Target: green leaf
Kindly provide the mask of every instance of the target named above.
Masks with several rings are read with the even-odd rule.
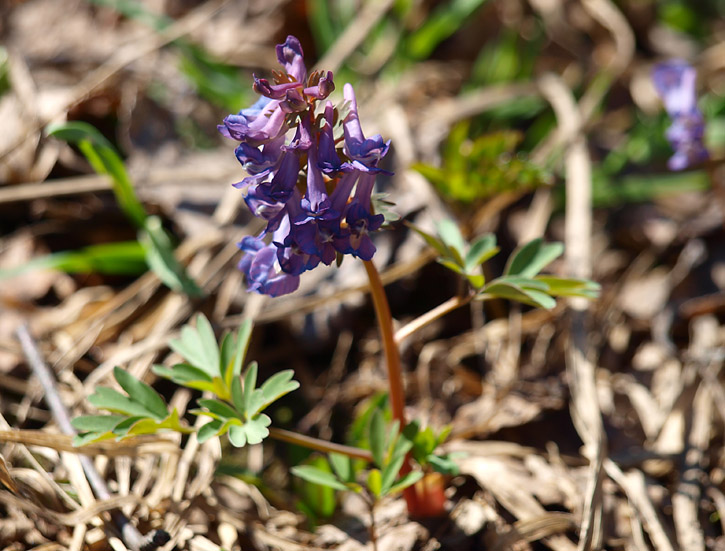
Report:
[[[330,453],[328,456],[331,465],[338,478],[344,482],[349,483],[354,482],[354,472],[351,458],[342,454],[334,453]]]
[[[367,486],[370,492],[377,498],[379,498],[383,495],[382,490],[382,479],[381,470],[374,468],[369,471],[367,481]]]
[[[407,40],[405,48],[407,54],[414,60],[422,60],[429,57],[438,44],[452,35],[471,18],[474,12],[484,4],[487,0],[451,0],[445,3],[440,3],[436,8],[424,21],[420,28],[413,32]]]
[[[197,402],[200,406],[206,408],[211,416],[223,420],[230,418],[238,418],[240,414],[227,404],[217,399],[207,399],[201,398]]]
[[[196,328],[190,325],[182,327],[180,338],[171,340],[169,344],[170,348],[179,354],[195,367],[205,372],[208,376],[210,381],[217,376],[221,376],[219,362],[219,354],[217,342],[208,320],[200,313],[196,318]]]
[[[203,443],[213,437],[218,435],[223,426],[223,422],[217,419],[216,419],[200,427],[197,434],[197,439],[200,444]]]
[[[411,471],[401,478],[387,490],[386,495],[393,495],[414,484],[420,480],[425,474],[421,471]]]
[[[242,412],[252,414],[256,413],[256,410],[252,410],[250,407],[252,404],[256,387],[258,367],[256,362],[252,362],[247,368],[244,377],[244,381],[242,401],[243,407]]]
[[[21,275],[31,271],[45,269],[53,269],[71,273],[94,273],[120,275],[135,275],[146,272],[145,251],[142,245],[136,241],[129,241],[88,246],[74,251],[67,251],[55,253],[34,258],[19,266],[7,269],[0,269],[0,280]]]
[[[558,242],[545,244],[541,238],[538,238],[517,249],[508,260],[507,266],[504,271],[504,275],[520,276],[530,278],[535,276],[547,265],[560,256],[563,252],[564,248],[563,244]]]
[[[391,460],[384,468],[382,471],[381,484],[381,489],[382,495],[387,495],[387,494],[398,476],[405,460],[405,454],[392,458]]]
[[[369,435],[370,450],[376,465],[383,467],[385,460],[385,443],[386,439],[385,428],[385,423],[382,414],[379,410],[375,410],[370,420]]]
[[[242,366],[247,353],[248,348],[253,327],[253,321],[246,318],[240,327],[237,336],[237,348],[231,376],[238,377],[241,373]],[[230,386],[228,382],[227,380],[228,386]]]
[[[313,482],[299,478],[294,485],[295,491],[300,497],[306,508],[312,512],[315,518],[331,516],[335,512],[336,504],[336,490],[329,486]],[[315,468],[326,473],[332,474],[330,466],[324,456],[314,455],[305,460],[304,466]]]
[[[547,292],[551,295],[556,296],[560,296],[581,297],[593,299],[598,298],[601,287],[598,283],[589,280],[581,279],[560,278],[553,276],[537,276],[535,279],[548,285],[549,289]]]
[[[158,420],[163,420],[169,415],[168,408],[166,404],[159,394],[148,385],[132,376],[131,374],[117,366],[114,369],[114,377],[119,384],[132,400],[141,404],[153,415],[150,416]]]
[[[437,223],[437,230],[441,239],[451,252],[454,259],[459,266],[464,266],[463,254],[466,249],[466,243],[456,222],[449,219],[444,219]]]
[[[427,463],[431,465],[435,471],[442,474],[456,476],[460,470],[457,464],[452,459],[447,456],[439,456],[431,454],[431,455],[427,457]]]
[[[200,369],[188,364],[176,364],[171,368],[159,364],[152,366],[152,371],[159,376],[169,379],[176,383],[186,387],[204,391],[214,392],[214,385],[210,376]]]
[[[133,426],[140,421],[150,418],[143,416],[131,416],[126,418],[119,423],[115,426],[112,432],[116,435],[117,439],[120,440],[129,435],[129,432]]]
[[[98,130],[88,123],[76,121],[49,125],[46,130],[47,135],[56,137],[77,145],[96,172],[110,176],[112,180],[112,188],[120,207],[131,221],[138,227],[143,227],[147,215],[145,209],[138,199],[132,184],[125,169],[123,162],[111,144]]]
[[[95,432],[104,433],[111,430],[126,417],[118,415],[90,415],[88,416],[82,416],[72,419],[71,423],[74,428],[81,432]]]
[[[479,289],[485,285],[485,277],[480,274],[470,275],[469,273],[466,277],[471,285],[475,289]]]
[[[267,427],[271,424],[271,419],[265,414],[260,415],[248,420],[241,425],[233,424],[229,427],[229,439],[232,444],[237,447],[242,447],[247,444],[257,444],[263,441],[269,434]]]
[[[290,369],[281,371],[275,374],[271,377],[260,387],[262,392],[263,400],[263,404],[257,411],[263,410],[270,404],[290,392],[299,388],[300,384],[292,379],[294,371]]]
[[[426,243],[437,251],[441,257],[453,257],[451,252],[441,239],[426,232],[411,223],[406,222],[406,225],[422,237],[426,242]]]
[[[106,387],[98,387],[93,395],[89,396],[88,401],[95,406],[101,409],[105,409],[112,412],[125,414],[131,416],[150,417],[152,418],[156,415],[142,404],[137,402],[113,389]]]
[[[464,265],[467,272],[471,272],[475,268],[481,265],[499,252],[499,249],[496,245],[496,235],[489,233],[477,238],[472,244],[465,257]]]
[[[550,309],[556,305],[555,299],[540,291],[532,289],[526,289],[512,283],[504,281],[494,280],[485,286],[476,299],[483,300],[494,297],[518,301],[532,306]]]
[[[317,467],[310,465],[299,465],[291,468],[290,472],[294,475],[307,481],[338,490],[344,491],[348,490],[347,486],[343,483],[332,473],[324,471]]]
[[[173,430],[171,431],[187,434],[195,431],[194,429],[181,424],[178,411],[175,407],[170,414],[164,419],[158,422],[151,419],[142,419],[133,424],[128,431],[128,435],[132,435],[155,434],[162,430]]]
[[[174,248],[168,235],[162,227],[161,220],[158,216],[149,216],[145,221],[142,230],[139,234],[139,239],[146,249],[146,261],[151,269],[166,286],[175,291],[182,291],[189,296],[194,297],[202,296],[203,292],[193,280],[189,277],[184,268],[176,258],[174,254]]]
[[[75,447],[80,447],[88,444],[115,439],[116,435],[112,431],[100,432],[83,432],[73,437],[72,444]]]

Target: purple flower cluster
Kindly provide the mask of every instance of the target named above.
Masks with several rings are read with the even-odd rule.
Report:
[[[347,113],[341,121],[337,110],[327,98],[335,88],[332,73],[317,71],[308,76],[298,38],[288,36],[286,42],[276,47],[277,57],[285,72],[273,72],[273,82],[255,76],[254,90],[262,96],[254,105],[226,118],[218,128],[223,135],[240,142],[235,152],[248,176],[234,186],[244,190],[246,203],[253,214],[267,221],[267,227],[256,237],[248,236],[241,241],[240,248],[246,253],[238,266],[247,277],[248,290],[273,296],[286,294],[298,289],[300,274],[322,264],[330,265],[340,255],[349,254],[369,261],[376,250],[368,234],[379,229],[384,217],[371,211],[371,196],[376,175],[383,171],[377,164],[390,148],[380,135],[365,139],[360,125],[354,91],[350,83],[344,86],[344,96]],[[335,125],[342,126],[342,136],[335,138]],[[328,100],[316,110],[318,100]]]
[[[672,124],[667,131],[666,136],[674,151],[674,155],[668,160],[668,165],[671,170],[682,170],[692,165],[699,164],[708,158],[708,153],[703,143],[704,133],[704,117],[697,106],[696,85],[696,70],[683,61],[675,60],[655,66],[652,77],[655,87],[663,101],[667,112],[672,120]]]

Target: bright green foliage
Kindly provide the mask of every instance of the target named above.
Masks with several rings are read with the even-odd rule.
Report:
[[[407,454],[413,447],[413,443],[404,433],[399,431],[399,425],[397,421],[387,424],[380,408],[376,407],[369,416],[367,441],[369,442],[374,465],[366,474],[359,472],[354,461],[347,457],[330,453],[329,460],[332,469],[309,465],[294,466],[291,470],[293,474],[309,482],[338,490],[348,490],[359,492],[365,490],[373,502],[383,497],[396,494],[421,479],[424,473],[418,470],[412,471],[401,477],[399,475]],[[364,484],[360,483],[359,479],[364,479]]]
[[[182,291],[191,296],[201,296],[201,290],[187,274],[174,255],[172,242],[162,226],[160,218],[156,216],[148,216],[136,193],[122,160],[111,143],[94,127],[84,122],[75,121],[48,126],[47,131],[48,135],[76,144],[96,172],[107,175],[111,178],[113,191],[120,208],[128,218],[139,230],[139,242],[144,246],[146,263],[169,288],[178,291]]]
[[[557,304],[553,297],[560,296],[594,298],[598,297],[599,285],[591,281],[571,278],[563,278],[547,275],[539,275],[540,271],[563,253],[563,245],[559,243],[545,243],[540,237],[514,251],[508,260],[503,276],[486,282],[481,270],[481,265],[500,251],[496,246],[495,235],[489,234],[478,237],[470,245],[466,243],[455,222],[446,219],[437,225],[437,235],[432,235],[411,224],[409,226],[440,254],[438,262],[467,279],[476,293],[475,300],[487,300],[493,298],[500,298],[517,301],[532,306],[550,309]]]
[[[244,322],[236,335],[226,334],[218,346],[211,324],[201,313],[196,319],[196,328],[189,325],[182,328],[180,337],[170,342],[170,347],[186,360],[170,368],[159,365],[152,367],[155,373],[183,386],[212,393],[215,398],[202,398],[197,401],[200,408],[191,412],[213,419],[198,430],[198,439],[202,442],[212,437],[227,434],[231,443],[237,447],[258,443],[268,436],[271,419],[261,412],[279,398],[299,387],[299,383],[292,380],[293,370],[279,371],[257,388],[257,363],[251,362],[242,377],[241,370],[245,357],[252,328],[251,321]],[[115,378],[126,394],[104,387],[99,387],[89,400],[96,407],[110,411],[113,415],[84,416],[73,420],[73,425],[82,433],[73,441],[77,446],[101,440],[144,434],[152,434],[164,429],[187,433],[194,430],[181,425],[178,413],[175,409],[170,413],[162,397],[149,386],[118,367],[114,371]]]
[[[89,397],[89,402],[99,408],[110,411],[114,415],[95,415],[78,417],[72,421],[73,426],[81,432],[74,440],[74,445],[78,446],[109,439],[120,439],[143,434],[154,434],[163,429],[186,433],[194,430],[181,425],[178,412],[175,408],[169,413],[167,405],[161,396],[147,384],[137,379],[117,366],[114,370],[114,377],[125,393],[106,387],[99,387],[94,394]]]
[[[441,4],[426,18],[425,23],[408,38],[406,46],[406,52],[412,59],[421,60],[429,57],[438,44],[452,35],[469,20],[476,10],[486,3],[486,0],[450,0]]]
[[[485,279],[481,271],[481,265],[499,252],[494,234],[487,234],[479,237],[469,245],[465,241],[456,223],[451,220],[443,220],[437,224],[437,236],[430,234],[411,224],[408,225],[417,233],[432,247],[439,253],[438,262],[466,278],[474,289],[481,289],[485,283]]]
[[[214,393],[216,397],[197,400],[202,409],[193,410],[195,414],[210,417],[211,421],[200,428],[198,436],[200,441],[228,433],[229,440],[236,447],[259,443],[269,435],[268,427],[272,420],[261,412],[273,402],[299,387],[299,383],[292,380],[293,370],[284,370],[273,375],[260,387],[256,388],[257,370],[256,362],[251,363],[244,374],[242,383],[241,371],[248,346],[252,328],[251,321],[247,320],[240,326],[237,335],[226,334],[218,346],[211,324],[202,314],[196,316],[196,328],[189,325],[182,327],[180,338],[170,341],[169,346],[186,360],[170,368],[160,365],[152,367],[155,373],[185,387]]]
[[[464,121],[453,127],[442,152],[442,167],[436,167],[420,163],[414,164],[413,168],[427,178],[445,197],[468,204],[503,192],[529,190],[549,183],[552,177],[543,169],[530,162],[523,153],[517,153],[516,148],[523,137],[520,133],[513,131],[504,131],[480,136],[474,139],[469,137],[470,121]]]
[[[170,368],[162,365],[155,365],[152,370],[157,374],[189,388],[210,392],[223,400],[230,401],[232,397],[232,380],[239,377],[251,334],[252,324],[248,319],[242,323],[236,336],[228,333],[223,337],[221,346],[217,346],[217,341],[210,323],[202,314],[196,316],[196,328],[189,325],[183,327],[179,338],[169,341],[169,347],[183,357],[185,361]]]
[[[142,273],[147,270],[146,257],[146,252],[142,245],[136,241],[120,242],[94,245],[73,251],[65,251],[37,257],[18,267],[7,269],[0,269],[0,280],[20,275],[30,271],[41,269],[54,269],[72,273],[94,273],[132,275]]]
[[[256,362],[251,362],[244,375],[244,385],[239,377],[233,377],[231,383],[231,400],[203,399],[197,401],[202,408],[191,413],[211,417],[212,421],[201,427],[198,436],[200,442],[227,433],[230,441],[236,447],[259,443],[270,434],[267,428],[271,423],[271,419],[261,412],[269,405],[286,394],[299,387],[299,383],[292,380],[293,370],[285,370],[277,373],[269,379],[260,387],[256,388],[257,368]]]
[[[411,453],[416,462],[424,468],[428,466],[439,473],[449,475],[458,475],[459,469],[454,460],[454,454],[439,455],[434,452],[448,437],[452,429],[451,425],[446,427],[436,434],[431,427],[427,427],[421,430],[418,421],[413,421],[404,428],[404,436],[412,442],[412,448]]]

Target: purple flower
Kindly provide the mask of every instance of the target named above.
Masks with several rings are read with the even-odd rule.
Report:
[[[671,170],[682,170],[692,165],[698,164],[708,159],[708,153],[703,143],[704,135],[704,117],[697,106],[696,85],[696,72],[694,68],[683,61],[675,60],[655,66],[652,77],[656,90],[662,99],[668,114],[672,120],[672,124],[667,131],[666,136],[674,151],[674,155],[668,160],[668,165]]]
[[[269,295],[274,297],[290,293],[297,289],[299,285],[299,276],[277,270],[277,249],[274,244],[265,245],[264,241],[258,237],[246,236],[238,246],[246,253],[242,258],[239,264],[239,269],[246,275],[248,290]]]
[[[350,111],[343,122],[345,141],[344,149],[345,153],[352,161],[356,169],[367,172],[381,172],[377,167],[379,162],[386,154],[389,148],[389,142],[384,142],[381,136],[377,135],[369,139],[365,138],[360,124],[355,93],[353,87],[347,83],[344,87],[344,99],[350,103]]]
[[[326,99],[335,89],[332,72],[316,71],[308,76],[300,42],[290,35],[285,43],[277,46],[277,59],[284,68],[284,72],[273,72],[273,80],[255,77],[253,88],[261,97],[254,105],[226,118],[219,129],[223,135],[240,142],[234,152],[248,175],[235,186],[243,191],[246,204],[254,215],[267,221],[265,230],[257,237],[245,237],[239,245],[245,254],[239,264],[246,277],[249,291],[276,296],[289,293],[299,288],[299,275],[322,264],[330,265],[340,254],[349,254],[369,261],[376,250],[369,234],[381,227],[383,216],[372,211],[371,197],[376,174],[385,171],[377,166],[390,147],[380,135],[367,139],[362,132],[354,91],[348,83],[343,94],[351,109],[343,121],[336,121],[336,111],[332,102],[326,101],[322,115],[316,108],[318,102]]]

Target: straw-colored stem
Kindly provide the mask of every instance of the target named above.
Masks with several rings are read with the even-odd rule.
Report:
[[[415,319],[404,326],[397,331],[394,336],[396,343],[401,342],[415,332],[452,311],[467,304],[472,300],[474,295],[468,295],[466,296],[455,296]]]

